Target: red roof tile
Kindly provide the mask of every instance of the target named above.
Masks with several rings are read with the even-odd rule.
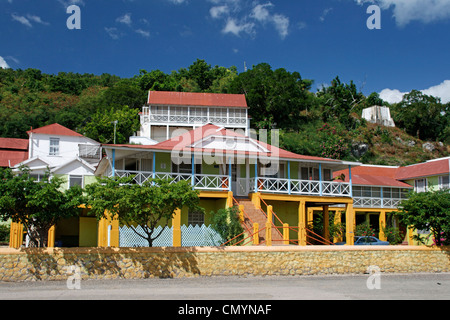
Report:
[[[177,92],[149,91],[148,104],[153,105],[187,106],[212,107],[225,107],[248,108],[245,95],[229,94],[196,93]]]
[[[21,150],[28,150],[29,142],[29,140],[25,139],[4,138],[3,138],[0,138],[0,149],[4,149]]]
[[[193,144],[209,136],[215,135],[219,136],[238,137],[246,138],[243,136],[231,130],[224,129],[214,125],[209,124],[188,132],[182,135],[157,144],[148,146],[132,145],[104,145],[111,147],[121,147],[148,150],[160,150],[165,151],[182,150],[186,149],[192,152],[215,152],[211,150],[189,147]],[[229,150],[225,151],[237,154],[254,155],[271,157],[276,156],[281,159],[292,159],[308,161],[321,161],[339,164],[341,161],[331,159],[309,156],[299,155],[270,145],[259,141],[255,141],[261,146],[270,152],[258,152],[260,153],[245,151],[235,151]]]
[[[5,151],[6,150],[1,150],[0,153],[0,167],[11,167],[16,165],[28,159],[28,151],[13,151],[9,150]]]
[[[56,135],[63,136],[71,136],[82,137],[84,136],[80,134],[61,125],[57,124],[52,124],[47,126],[36,129],[33,129],[27,132],[28,134],[33,133],[40,134],[53,135],[58,136]]]
[[[352,169],[352,184],[355,185],[380,186],[395,187],[408,188],[412,188],[411,186],[403,182],[396,180],[395,177],[398,167],[367,166],[360,166]],[[349,170],[343,170],[334,172],[333,176],[338,177],[343,174],[345,175],[345,182],[349,182]]]
[[[399,180],[407,180],[415,178],[448,174],[450,173],[450,159],[446,158],[446,159],[435,160],[400,168],[397,172],[395,178]]]

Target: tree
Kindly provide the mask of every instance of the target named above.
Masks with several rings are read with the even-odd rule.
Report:
[[[92,117],[91,121],[87,123],[83,129],[84,135],[101,143],[110,144],[114,142],[114,121],[118,121],[116,127],[116,144],[123,144],[128,143],[129,137],[134,135],[134,133],[140,129],[139,110],[130,108],[125,105],[123,108],[115,110],[111,109],[107,111],[97,111]]]
[[[173,183],[167,180],[161,180],[147,181],[141,185],[133,184],[133,177],[123,178],[112,177],[100,179],[97,183],[86,186],[87,198],[87,203],[91,208],[91,212],[96,215],[98,219],[107,218],[106,213],[118,218],[120,224],[125,225],[130,228],[139,236],[148,241],[149,247],[153,247],[153,243],[163,232],[156,233],[156,227],[163,226],[163,230],[168,226],[176,210],[180,208],[186,207],[192,210],[203,212],[203,209],[198,206],[199,202],[199,196],[198,192],[193,190],[191,185],[185,181]],[[143,233],[139,232],[137,226],[142,227]]]
[[[414,90],[407,94],[406,94],[401,102],[392,108],[392,116],[397,126],[405,129],[407,133],[416,137],[422,140],[436,140],[445,129],[447,124],[446,115],[448,118],[448,110],[447,106],[442,104],[439,98],[426,95],[419,91]]]
[[[450,244],[450,195],[449,190],[440,190],[438,191],[431,191],[420,193],[413,192],[407,200],[402,201],[400,206],[401,210],[398,214],[398,216],[403,224],[417,230],[429,230],[435,239],[436,245],[440,246],[444,244],[446,245]],[[424,243],[425,239],[422,235],[415,235],[414,238],[418,241]]]
[[[221,209],[217,212],[211,212],[211,226],[221,237],[224,243],[228,246],[232,246],[239,242],[245,238],[243,234],[244,230],[241,223],[239,215],[239,208],[235,206],[235,207],[225,209]]]
[[[15,222],[23,224],[27,231],[30,241],[31,246],[36,247],[46,247],[48,240],[48,233],[51,227],[56,225],[60,220],[76,216],[80,214],[79,206],[83,203],[82,191],[79,186],[73,187],[67,190],[61,191],[64,182],[62,178],[53,177],[47,172],[43,181],[38,182],[30,176],[28,168],[22,168],[20,174],[15,174],[9,169],[0,169],[0,219],[5,220],[10,219]]]

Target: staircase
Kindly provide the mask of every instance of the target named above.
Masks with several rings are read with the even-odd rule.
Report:
[[[258,222],[259,226],[259,230],[264,229],[259,232],[259,237],[260,243],[264,243],[266,230],[263,228],[265,228],[267,220],[266,214],[261,209],[254,206],[250,199],[237,199],[237,201],[240,205],[244,206],[244,221],[243,226],[245,230],[251,230],[253,234],[253,224]],[[273,245],[281,245],[283,239],[282,235],[278,229],[272,228],[272,239]]]

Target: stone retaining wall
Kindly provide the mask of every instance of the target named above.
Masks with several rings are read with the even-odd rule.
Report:
[[[434,249],[423,247],[327,247],[300,247],[288,246],[283,247],[204,248],[149,248],[131,249],[127,248],[115,249],[84,248],[74,249],[0,249],[0,281],[66,280],[76,272],[81,275],[81,279],[140,279],[156,277],[169,278],[204,276],[259,275],[319,275],[342,274],[364,274],[370,266],[378,266],[384,273],[450,272],[450,248]]]

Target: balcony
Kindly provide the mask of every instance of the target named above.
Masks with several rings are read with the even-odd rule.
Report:
[[[177,183],[181,181],[185,181],[193,185],[194,189],[198,190],[209,191],[229,191],[229,177],[220,175],[194,175],[194,181],[192,181],[192,174],[164,173],[159,173],[136,171],[126,171],[116,170],[115,173],[116,176],[121,178],[126,177],[133,177],[133,181],[137,184],[141,185],[148,181],[152,179],[165,180],[172,180],[171,183]]]
[[[231,191],[235,192],[237,196],[246,196],[250,193],[254,192],[293,195],[320,196],[335,197],[351,197],[351,187],[349,183],[343,183],[326,181],[294,180],[275,178],[257,178],[245,179],[239,178],[235,181],[230,182],[230,177],[226,175],[209,175],[173,173],[158,173],[138,171],[130,171],[116,170],[114,174],[118,177],[133,177],[134,182],[140,185],[152,179],[168,180],[172,180],[172,184],[181,181],[186,181],[191,184],[196,190],[209,191]]]
[[[290,179],[268,178],[258,178],[256,183],[255,178],[249,180],[249,187],[251,192],[255,192],[255,187],[258,192],[267,193],[288,194],[297,195],[320,196],[345,197],[351,197],[351,187],[349,183],[344,183],[325,181],[300,180]]]

